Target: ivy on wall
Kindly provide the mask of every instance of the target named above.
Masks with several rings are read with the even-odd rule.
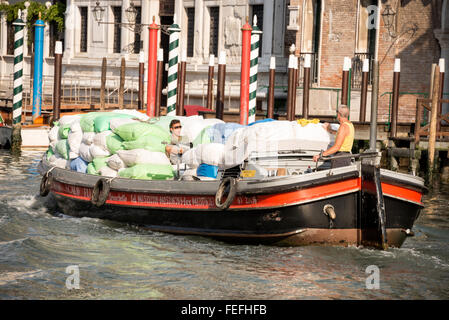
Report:
[[[64,30],[64,14],[66,7],[62,2],[58,2],[47,8],[44,4],[33,1],[29,1],[30,4],[27,11],[26,22],[27,28],[32,28],[34,23],[39,17],[39,12],[43,13],[42,14],[41,19],[49,23],[54,22],[57,26],[58,31],[61,32]],[[23,1],[13,4],[0,4],[0,11],[6,13],[6,18],[7,22],[12,22],[18,18],[18,11],[20,8],[23,12],[25,9],[25,1]]]

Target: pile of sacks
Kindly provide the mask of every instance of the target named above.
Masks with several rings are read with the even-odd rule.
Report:
[[[174,178],[174,169],[165,153],[165,146],[171,139],[169,128],[169,124],[176,117],[163,117],[150,119],[143,113],[133,110],[117,110],[113,112],[95,112],[79,115],[70,115],[62,117],[49,132],[50,146],[47,152],[47,159],[52,165],[62,168],[70,169],[78,172],[111,177],[120,177],[136,179],[164,180]],[[190,141],[194,141],[204,129],[214,124],[224,122],[217,119],[204,119],[195,115],[194,117],[177,117],[181,122],[183,127],[181,134],[187,136]]]
[[[172,117],[168,116],[149,119],[146,115],[135,110],[118,110],[111,112],[95,112],[79,115],[63,116],[49,132],[50,145],[46,158],[52,165],[84,173],[112,177],[158,180],[173,179],[177,165],[172,165],[165,152],[165,146],[170,143],[171,137],[169,129],[170,122],[175,118],[181,121],[181,135],[187,137],[188,141],[192,142],[193,148],[184,153],[180,162],[186,165],[185,175],[202,175],[205,166],[212,166],[215,177],[219,168],[225,169],[241,164],[252,152],[275,151],[280,150],[280,142],[286,142],[286,147],[292,146],[308,150],[318,150],[326,149],[334,138],[316,121],[291,121],[275,121],[267,119],[245,126],[235,123],[226,123],[218,119],[205,119],[201,116],[181,117]]]

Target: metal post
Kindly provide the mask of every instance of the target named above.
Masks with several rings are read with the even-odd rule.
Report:
[[[104,110],[105,106],[105,96],[106,78],[107,62],[106,57],[103,57],[102,62],[101,79],[100,98],[100,109],[103,110]]]
[[[212,110],[213,90],[214,69],[214,59],[215,57],[212,53],[209,58],[209,62],[208,79],[207,98],[207,108]]]
[[[311,57],[310,53],[305,55],[304,67],[304,71],[303,90],[303,109],[302,114],[303,118],[308,119],[309,107],[309,95],[310,77],[311,61]]]
[[[225,85],[226,63],[226,53],[225,51],[221,51],[220,53],[218,65],[218,82],[217,86],[216,109],[216,118],[223,120],[224,114],[224,109],[225,89]]]
[[[249,102],[248,123],[256,122],[256,113],[257,91],[257,81],[258,67],[259,45],[259,41],[261,32],[257,25],[257,17],[258,16],[254,15],[253,24],[251,35],[251,42],[250,65],[250,73],[249,96]]]
[[[251,33],[252,29],[248,22],[248,17],[246,17],[246,24],[241,28],[242,34],[242,44],[241,67],[241,72],[240,95],[240,124],[244,125],[248,124],[249,100],[249,87],[250,67],[251,37]]]
[[[180,69],[180,74],[179,72],[180,77],[179,94],[178,92],[179,99],[179,103],[176,110],[176,115],[181,116],[185,115],[184,104],[185,85],[186,71],[186,50],[183,50],[181,58]]]
[[[376,151],[377,131],[377,115],[378,105],[379,83],[379,64],[378,60],[373,60],[373,83],[372,87],[371,106],[370,130],[370,151]]]
[[[42,123],[41,111],[42,103],[42,82],[43,60],[43,51],[44,33],[44,29],[45,25],[43,20],[41,20],[41,14],[39,11],[39,19],[34,23],[35,29],[35,40],[34,38],[35,46],[34,66],[33,87],[33,100],[32,117],[33,123]]]
[[[144,63],[145,61],[144,56],[144,52],[142,49],[139,54],[139,80],[138,86],[139,90],[138,97],[138,110],[142,110],[143,109],[144,97],[144,68],[145,70]]]
[[[160,28],[155,22],[155,16],[153,16],[153,23],[149,27],[149,45],[148,68],[147,95],[147,114],[150,118],[155,116],[155,103],[157,74],[156,70],[157,64],[157,51],[158,41],[157,43],[158,35],[158,31]]]
[[[368,86],[369,66],[369,59],[364,59],[363,61],[362,76],[361,99],[360,104],[360,108],[359,121],[361,122],[365,122],[366,118],[366,110],[367,96]]]
[[[170,34],[169,39],[169,66],[168,73],[167,104],[167,115],[173,116],[176,115],[177,89],[178,67],[179,45],[179,35],[181,30],[176,23],[176,13],[173,18],[174,22],[168,29]]]
[[[62,58],[62,41],[56,41],[55,48],[55,55],[54,76],[54,80],[53,103],[53,121],[59,120],[60,116],[60,104],[61,92],[61,80]]]
[[[400,59],[396,57],[394,65],[393,87],[393,92],[391,118],[391,128],[390,137],[396,137],[397,135],[398,106],[400,81]]]
[[[157,64],[157,77],[156,90],[155,111],[155,116],[158,117],[160,116],[161,99],[162,89],[162,85],[164,68],[163,53],[163,49],[159,49],[158,51]]]
[[[267,117],[273,119],[274,117],[274,94],[275,78],[276,60],[274,56],[272,56],[270,60],[269,84],[268,96]]]
[[[429,183],[432,185],[434,176],[434,170],[435,150],[436,134],[438,110],[438,104],[440,88],[440,82],[439,84],[440,76],[440,68],[438,65],[435,69],[433,87],[432,96],[431,113],[431,117],[429,133],[428,166]]]
[[[341,104],[346,105],[347,105],[348,101],[348,88],[349,72],[351,65],[351,61],[349,57],[344,57],[344,62],[342,74],[342,89]]]

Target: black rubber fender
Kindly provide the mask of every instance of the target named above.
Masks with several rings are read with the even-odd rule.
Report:
[[[235,178],[230,177],[224,178],[220,184],[215,196],[215,203],[218,209],[225,210],[229,208],[229,207],[232,203],[235,197],[236,193],[236,187],[237,183]],[[228,195],[226,199],[222,204],[221,200],[229,186],[229,190]]]
[[[52,182],[52,175],[48,172],[46,172],[43,176],[41,180],[40,187],[40,192],[39,192],[41,197],[46,197],[48,194],[49,193]]]
[[[98,207],[100,207],[105,204],[106,201],[108,197],[110,190],[110,179],[100,178],[96,183],[92,192],[91,203]]]

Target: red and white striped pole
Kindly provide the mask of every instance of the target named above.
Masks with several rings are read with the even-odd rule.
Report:
[[[248,17],[246,17],[246,24],[242,28],[242,40],[241,75],[240,100],[240,124],[244,125],[248,125],[249,99],[249,87],[250,65],[251,41],[251,35],[252,29],[248,22]]]
[[[155,22],[155,16],[153,16],[153,23],[149,27],[149,47],[148,70],[147,98],[147,112],[146,112],[149,117],[155,117],[156,105],[156,94],[157,72],[157,49],[158,30],[161,28]]]

